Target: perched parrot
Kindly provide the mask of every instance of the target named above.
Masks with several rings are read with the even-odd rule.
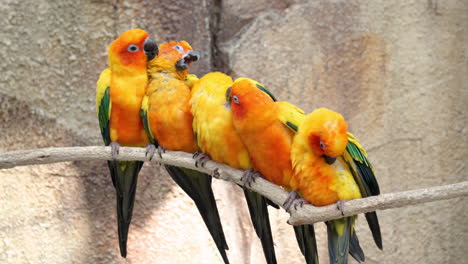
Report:
[[[233,127],[240,137],[247,149],[253,165],[253,168],[257,170],[268,180],[287,189],[291,189],[289,182],[293,174],[290,156],[290,151],[292,142],[293,132],[284,125],[280,118],[296,117],[290,111],[299,111],[301,110],[288,103],[284,102],[276,102],[276,100],[262,85],[255,81],[245,78],[240,78],[234,82],[232,86],[227,92],[228,101],[232,115],[232,119]],[[297,240],[302,253],[308,264],[313,263],[318,263],[318,259],[314,228],[313,225],[294,226],[294,228]]]
[[[145,90],[148,83],[147,72],[147,61],[152,59],[158,54],[158,48],[156,42],[149,38],[147,33],[140,29],[133,29],[123,33],[109,46],[108,51],[109,68],[102,72],[97,83],[96,94],[96,105],[102,137],[106,146],[111,145],[113,158],[117,156],[119,145],[127,146],[144,147],[149,142],[143,127],[139,113],[142,100],[145,94]],[[116,190],[117,204],[118,232],[121,257],[126,257],[126,249],[129,226],[131,221],[138,175],[143,163],[139,161],[119,161],[113,160],[108,163],[113,184]]]
[[[249,155],[239,136],[234,129],[232,122],[232,114],[226,101],[226,91],[233,83],[232,78],[220,72],[213,72],[205,75],[198,81],[193,84],[191,102],[194,119],[193,126],[197,141],[201,151],[212,159],[219,162],[225,163],[234,168],[247,170],[252,168]],[[252,223],[256,232],[261,241],[266,260],[268,264],[277,264],[273,241],[267,207],[267,199],[260,195],[247,189],[243,189],[246,198]],[[247,172],[253,173],[250,169]]]
[[[141,114],[150,142],[158,147],[159,156],[165,150],[182,151],[195,154],[198,150],[192,127],[193,118],[190,103],[192,85],[197,80],[196,76],[187,74],[191,63],[198,60],[200,56],[198,52],[194,52],[189,44],[185,41],[177,42],[172,42],[161,44],[159,50],[159,55],[148,64],[149,83],[141,109]],[[165,165],[170,176],[192,199],[195,203],[225,263],[229,263],[225,250],[228,248],[211,185],[211,176],[197,171],[173,166]],[[147,150],[150,156],[154,155],[155,148],[150,145]]]
[[[325,108],[320,108],[307,115],[299,125],[297,133],[293,140],[291,155],[294,172],[291,182],[292,189],[297,190],[305,200],[315,206],[323,206],[337,203],[342,211],[343,201],[361,198],[366,196],[379,194],[379,187],[375,178],[372,168],[366,158],[366,154],[352,135],[347,132],[347,124],[341,115]],[[352,239],[356,237],[354,226],[357,215],[327,222],[329,253],[330,263],[347,263],[348,252],[353,250]],[[366,216],[377,246],[382,249],[380,230],[376,213],[371,211]],[[364,257],[362,252],[362,262]]]

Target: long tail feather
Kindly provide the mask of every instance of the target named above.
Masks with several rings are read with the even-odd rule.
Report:
[[[353,230],[353,231],[350,238],[349,253],[358,263],[361,263],[365,261],[365,255],[361,247],[357,236],[355,230]]]
[[[379,223],[376,212],[370,212],[365,214],[366,219],[368,223],[369,228],[371,229],[372,235],[376,245],[378,246],[378,248],[382,250],[383,248],[381,233]]]
[[[350,241],[353,230],[355,216],[351,217],[347,217],[327,222],[328,244],[329,251],[330,263],[337,264],[347,264],[350,245]]]
[[[118,231],[119,241],[119,245],[121,256],[125,258],[127,254],[127,242],[129,227],[131,222],[133,209],[135,198],[138,174],[144,163],[140,161],[109,161],[108,165],[111,172],[112,181],[116,190],[117,206]]]
[[[267,203],[267,199],[260,195],[252,191],[244,189],[245,198],[247,202],[252,223],[254,227],[255,231],[261,242],[265,258],[268,264],[275,264],[277,263],[271,230],[268,212]]]
[[[301,252],[305,258],[307,264],[318,264],[319,262],[318,257],[317,246],[315,237],[315,233],[313,225],[302,225],[298,226],[294,226],[295,235],[300,248]]]
[[[166,165],[164,166],[172,178],[192,199],[195,203],[222,257],[225,264],[229,263],[225,250],[229,250],[225,237],[211,185],[212,178],[207,174],[192,170]]]

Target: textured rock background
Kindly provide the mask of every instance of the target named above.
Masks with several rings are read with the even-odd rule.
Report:
[[[0,151],[51,146],[101,145],[94,107],[94,89],[99,72],[106,67],[106,47],[122,31],[135,27],[144,28],[159,41],[186,39],[204,58],[192,70],[200,75],[213,70],[224,70],[235,77],[248,76],[261,82],[283,100],[289,100],[309,111],[321,105],[342,112],[348,120],[354,133],[368,150],[384,193],[458,182],[468,179],[466,168],[468,161],[468,2],[463,0],[439,1],[333,1],[267,0],[117,1],[17,1],[1,0],[0,8]],[[75,162],[0,170],[0,263],[126,263],[118,256],[113,189],[104,162]],[[128,263],[222,263],[194,205],[158,166],[146,165],[141,175],[129,241]],[[468,208],[465,198],[379,212],[384,240],[384,252],[377,250],[363,219],[359,220],[357,229],[369,263],[455,263],[468,258]],[[263,263],[263,255],[248,218],[248,213],[239,189],[228,183],[216,181],[215,188],[230,248],[229,255],[232,263]],[[279,211],[271,211],[278,263],[303,263],[291,229],[285,222],[287,215]],[[324,226],[317,224],[321,262],[328,262]]]

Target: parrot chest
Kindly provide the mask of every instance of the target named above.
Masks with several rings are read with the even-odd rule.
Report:
[[[223,94],[220,93],[218,97],[210,96],[203,96],[200,91],[194,98],[192,106],[192,111],[194,114],[194,129],[197,135],[197,141],[199,146],[203,152],[208,154],[213,160],[225,163],[232,167],[240,169],[252,168],[247,150],[244,145],[239,136],[236,132],[232,124],[232,114],[226,107],[224,103]]]
[[[149,141],[144,130],[140,115],[140,108],[146,87],[147,81],[146,73],[141,76],[135,76],[131,78],[126,78],[115,76],[111,78],[110,94],[112,105],[110,119],[110,131],[111,141],[116,141],[122,145],[131,146],[146,146]]]
[[[272,123],[272,124],[262,129],[251,131],[246,133],[242,133],[241,137],[249,151],[250,156],[253,162],[254,168],[259,171],[268,180],[285,188],[290,189],[290,182],[292,174],[292,168],[290,156],[291,146],[291,134],[286,130],[282,124],[278,123]]]
[[[149,101],[148,114],[149,124],[151,131],[160,145],[167,149],[172,150],[183,151],[192,153],[197,150],[192,127],[193,117],[190,110],[190,90],[182,81],[175,79],[165,79],[150,83],[150,87],[154,90],[149,95]]]
[[[298,165],[300,172],[296,173],[295,177],[299,177],[299,188],[305,199],[315,206],[323,206],[335,203],[341,200],[350,200],[360,198],[359,189],[352,176],[339,162],[336,162],[331,166],[325,163],[322,157],[309,153],[307,158],[302,163]]]

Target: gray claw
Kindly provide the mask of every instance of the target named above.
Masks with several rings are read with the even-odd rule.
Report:
[[[117,142],[112,142],[110,143],[111,151],[111,155],[114,160],[116,160],[117,157],[119,153],[120,144]]]
[[[211,175],[215,178],[219,179],[220,177],[220,175],[219,168],[215,168],[213,171],[213,175]]]
[[[154,156],[156,150],[156,146],[153,144],[148,144],[146,147],[145,157],[148,157],[149,155],[149,161],[151,161]]]
[[[157,148],[158,155],[159,155],[162,160],[162,153],[165,153],[166,149],[165,151],[165,148],[159,145]]]
[[[304,200],[306,199],[300,198],[295,200],[294,199],[293,206],[294,204],[294,209],[297,210],[297,206],[302,207],[303,207],[304,204],[308,204],[308,201]]]
[[[288,212],[289,212],[290,208],[293,204],[296,199],[299,198],[297,191],[296,192],[295,190],[290,192],[287,198],[283,204],[284,209]]]
[[[256,178],[259,177],[260,177],[260,173],[257,171],[253,169],[248,169],[246,170],[245,170],[242,177],[241,176],[241,180],[245,186],[249,185],[247,186],[251,187],[251,183],[256,181]]]
[[[343,217],[344,215],[344,206],[345,200],[339,200],[337,203],[337,208],[341,213]]]
[[[210,160],[211,160],[211,157],[209,155],[202,153],[196,153],[194,154],[195,158],[195,166],[198,167],[204,167],[205,163]]]

